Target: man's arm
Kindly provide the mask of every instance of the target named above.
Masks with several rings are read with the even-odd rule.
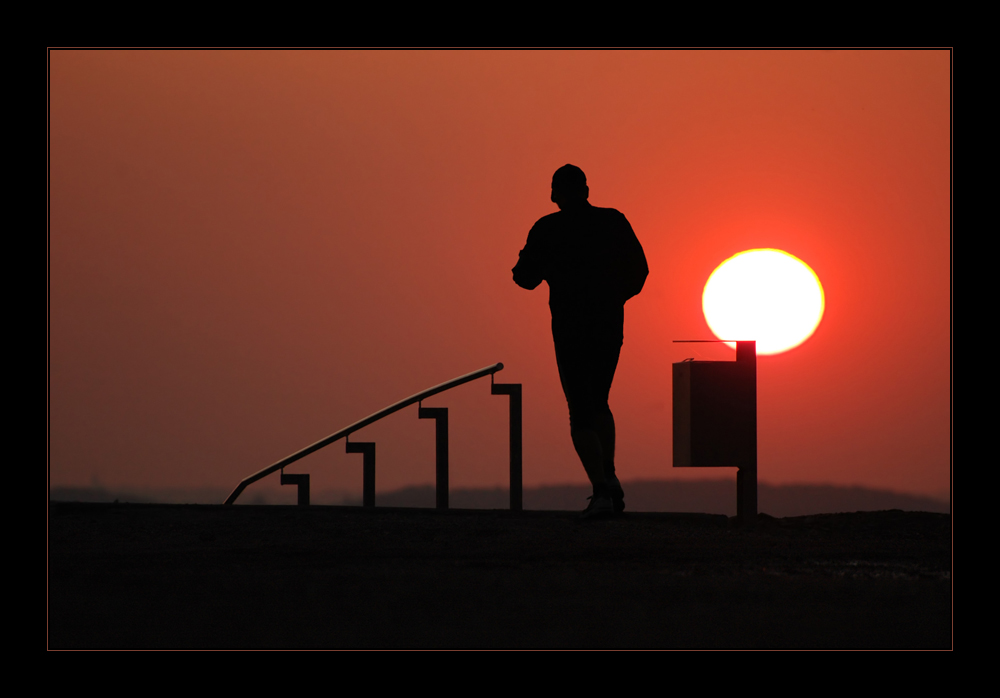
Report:
[[[534,226],[529,234],[525,247],[519,252],[519,260],[512,270],[514,283],[528,290],[534,290],[545,278],[544,262],[538,239],[538,235]]]
[[[627,218],[622,215],[624,245],[622,265],[622,282],[623,302],[635,296],[642,290],[649,271],[644,252]]]

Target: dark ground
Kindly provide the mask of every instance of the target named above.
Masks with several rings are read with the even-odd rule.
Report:
[[[632,513],[617,519],[582,522],[571,512],[527,512],[328,507],[52,503],[49,522],[49,648],[799,648],[948,648],[952,647],[951,515],[893,510],[774,519],[762,515],[756,528],[747,531],[722,515]]]

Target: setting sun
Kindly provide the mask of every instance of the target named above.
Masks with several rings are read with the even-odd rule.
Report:
[[[703,292],[703,311],[709,327],[720,340],[757,340],[757,354],[777,354],[796,347],[811,336],[819,324],[824,313],[825,301],[822,285],[813,270],[801,260],[783,251],[775,249],[755,249],[738,253],[718,266],[708,279]]]

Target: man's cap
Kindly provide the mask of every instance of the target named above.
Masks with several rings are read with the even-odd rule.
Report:
[[[587,187],[587,183],[586,176],[580,168],[571,164],[567,164],[557,169],[553,176],[552,183],[553,189],[557,189],[568,192],[581,191]]]

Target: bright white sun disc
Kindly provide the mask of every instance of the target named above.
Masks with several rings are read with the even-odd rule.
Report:
[[[786,252],[775,249],[754,249],[739,253],[721,263],[709,277],[703,293],[703,311],[709,327],[718,338],[729,340],[757,340],[757,354],[777,354],[796,347],[811,336],[821,321],[825,306],[823,287],[813,270],[801,260]]]

